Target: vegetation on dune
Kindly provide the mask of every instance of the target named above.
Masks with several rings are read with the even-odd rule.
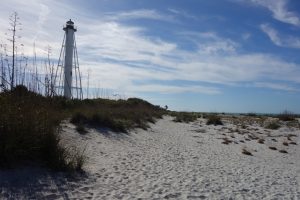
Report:
[[[273,121],[274,122],[269,122],[271,123],[267,124],[265,128],[275,130],[280,128],[280,126],[277,122]]]
[[[286,110],[284,111],[278,115],[276,116],[279,120],[284,121],[294,121],[296,117],[297,116],[293,113],[289,111]]]
[[[135,98],[130,98],[126,100],[92,99],[78,100],[68,100],[62,97],[45,97],[36,93],[28,91],[25,86],[16,86],[10,91],[4,91],[0,93],[0,167],[13,167],[23,163],[32,162],[37,162],[56,170],[80,170],[85,162],[85,157],[83,153],[74,148],[67,147],[61,144],[60,135],[61,128],[60,124],[63,119],[70,118],[70,122],[76,125],[76,130],[81,134],[88,134],[86,127],[103,128],[108,128],[113,131],[127,133],[130,129],[137,128],[147,129],[150,123],[154,123],[156,118],[161,118],[165,113],[173,116],[175,122],[183,122],[187,123],[195,121],[200,117],[205,117],[207,120],[206,125],[223,125],[221,117],[216,114],[205,114],[190,112],[172,112],[151,104],[146,101]],[[266,128],[273,129],[278,129],[280,126],[279,121],[272,121],[267,124]],[[231,142],[229,139],[224,139],[223,144],[227,144]],[[257,143],[264,143],[264,139],[259,139]],[[287,146],[293,143],[284,142],[283,145]],[[291,140],[292,135],[286,139]],[[281,121],[289,121],[282,118]],[[274,150],[274,147],[269,148]],[[244,151],[245,154],[249,153]],[[234,138],[234,135],[230,137]]]
[[[60,111],[53,99],[43,97],[43,96],[30,92],[23,86],[18,86],[9,92],[0,93],[0,167],[12,167],[21,163],[31,161],[37,161],[43,163],[53,169],[57,169],[61,170],[66,169],[79,169],[81,165],[79,161],[83,157],[79,154],[72,156],[67,150],[67,149],[60,145],[60,140],[59,136],[60,128],[59,124],[64,116]]]
[[[183,122],[187,123],[195,121],[200,117],[199,114],[191,112],[171,112],[170,115],[174,117],[175,117],[174,120],[176,122]]]
[[[207,120],[206,124],[209,125],[216,125],[214,126],[219,125],[223,125],[223,122],[222,122],[220,117],[216,115],[209,115],[207,116]]]
[[[258,115],[257,114],[253,112],[249,112],[249,113],[244,114],[244,116],[254,117],[258,117]]]
[[[165,110],[140,99],[133,98],[126,100],[119,100],[117,101],[104,99],[84,100],[67,100],[62,97],[47,97],[28,91],[26,87],[22,86],[16,86],[13,90],[0,93],[0,167],[13,167],[26,162],[31,161],[46,164],[44,165],[57,170],[76,170],[81,169],[85,159],[84,155],[76,149],[68,147],[64,147],[60,142],[60,138],[59,134],[61,130],[60,125],[61,121],[66,118],[71,117],[71,122],[77,125],[76,130],[82,134],[86,133],[85,125],[87,124],[96,127],[106,127],[116,131],[126,132],[132,128],[138,127],[146,129],[148,122],[155,122],[155,118],[161,118]]]
[[[94,127],[100,127],[109,128],[114,131],[119,132],[128,132],[128,130],[133,128],[137,128],[148,129],[148,123],[154,123],[156,118],[161,118],[166,112],[165,110],[157,106],[155,106],[143,100],[135,98],[130,98],[127,100],[117,100],[119,101],[104,99],[84,100],[80,102],[74,107],[70,122],[78,126],[83,124],[88,125]]]

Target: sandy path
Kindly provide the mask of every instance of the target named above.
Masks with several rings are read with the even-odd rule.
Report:
[[[3,197],[9,198],[13,195],[27,197],[46,197],[50,199],[185,199],[300,199],[300,182],[299,178],[300,172],[300,152],[299,145],[291,148],[289,154],[280,154],[251,141],[246,147],[259,150],[252,156],[247,156],[240,153],[244,144],[237,144],[225,145],[221,144],[220,135],[222,131],[220,127],[208,126],[199,121],[192,124],[176,123],[172,122],[169,116],[153,125],[151,130],[145,131],[139,130],[128,135],[108,134],[101,134],[93,129],[85,136],[74,133],[74,128],[70,124],[66,128],[65,138],[75,144],[86,146],[86,152],[89,158],[86,168],[86,175],[75,178],[67,178],[63,173],[59,175],[44,171],[38,172],[30,170],[26,173],[33,173],[40,174],[39,182],[35,181],[30,188],[31,192],[21,192],[17,189],[26,187],[22,180],[17,180],[17,187],[6,182],[0,181],[6,187],[1,187]],[[10,176],[1,172],[0,177],[9,178]]]

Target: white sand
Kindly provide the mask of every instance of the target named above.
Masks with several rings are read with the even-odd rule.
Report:
[[[253,124],[246,129],[239,128],[242,134],[229,130],[237,127],[228,122],[223,126],[205,126],[205,120],[201,119],[194,123],[173,123],[170,117],[166,117],[153,125],[148,131],[134,130],[129,135],[101,132],[91,129],[87,135],[80,135],[74,130],[74,126],[69,124],[65,127],[63,136],[65,141],[82,148],[86,147],[86,154],[89,160],[85,166],[85,174],[71,177],[64,173],[56,173],[37,168],[29,168],[14,170],[0,171],[0,198],[7,199],[300,199],[300,129],[283,127],[275,131],[269,131]],[[294,134],[298,137],[290,137],[297,145],[284,146],[282,142],[287,140],[287,134]],[[254,139],[247,141],[248,136],[265,138],[265,144],[260,144]],[[276,146],[279,150],[284,149],[289,152],[285,154],[269,149],[268,146]],[[242,154],[242,148],[245,148],[253,154],[252,156]],[[222,143],[224,136],[233,142],[227,145]]]

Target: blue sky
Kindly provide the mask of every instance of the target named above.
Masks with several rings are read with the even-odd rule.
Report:
[[[161,106],[168,105],[170,109],[175,110],[225,112],[245,112],[278,113],[286,109],[300,114],[300,1],[292,0],[155,0],[89,0],[85,1],[30,0],[26,1],[16,0],[1,0],[0,15],[0,42],[5,44],[5,33],[8,27],[8,16],[14,11],[18,12],[22,22],[21,41],[24,45],[23,50],[28,56],[32,56],[34,41],[39,56],[45,57],[45,47],[50,45],[52,49],[52,59],[58,58],[63,35],[62,27],[66,20],[72,19],[78,27],[76,37],[80,60],[80,66],[84,76],[83,82],[85,87],[88,69],[91,75],[90,87],[105,88],[113,94],[120,94],[129,97],[139,97]]]

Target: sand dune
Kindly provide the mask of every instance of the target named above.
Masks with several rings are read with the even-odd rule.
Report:
[[[269,131],[255,124],[236,131],[237,126],[225,120],[225,126],[205,126],[205,118],[189,124],[173,122],[171,117],[165,117],[152,126],[148,131],[140,130],[133,130],[129,135],[106,132],[102,130],[90,129],[88,134],[81,135],[76,132],[74,126],[70,124],[64,124],[63,139],[66,143],[84,148],[88,159],[85,169],[85,173],[71,176],[65,173],[55,173],[36,167],[28,167],[16,170],[10,170],[0,171],[0,197],[4,199],[300,199],[300,133],[299,128],[293,128],[283,127],[278,130]],[[242,149],[247,149],[253,156],[242,154]],[[231,141],[227,144],[221,144],[225,140]],[[285,150],[289,153],[280,153],[279,150]],[[263,139],[264,143],[258,143],[258,139]],[[277,150],[268,149],[273,145]],[[282,144],[288,141],[288,146]]]

